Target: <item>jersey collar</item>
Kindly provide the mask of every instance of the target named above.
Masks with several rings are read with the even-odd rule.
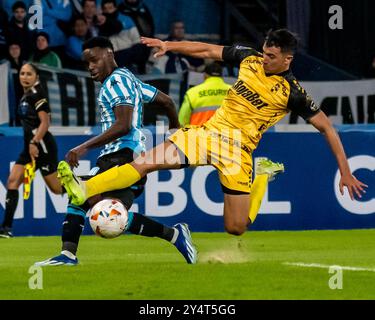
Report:
[[[276,75],[279,76],[284,77],[289,74],[291,73],[291,69],[289,69],[280,73],[268,73],[270,74],[265,73],[266,76],[268,77]]]

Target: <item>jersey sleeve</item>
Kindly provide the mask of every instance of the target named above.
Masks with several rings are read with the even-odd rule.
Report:
[[[140,86],[142,94],[142,98],[144,103],[148,103],[152,102],[155,98],[157,94],[158,90],[153,86],[149,84],[139,81]]]
[[[135,89],[133,81],[128,80],[124,77],[117,74],[113,74],[106,82],[105,85],[104,96],[108,102],[111,108],[113,109],[118,106],[124,106],[135,107]]]
[[[43,90],[39,87],[33,95],[31,96],[31,100],[36,112],[40,112],[43,111],[47,113],[49,113],[51,112],[47,97],[47,96]]]
[[[240,65],[241,63],[246,57],[251,56],[255,56],[262,57],[262,54],[257,51],[254,49],[248,47],[238,46],[224,46],[222,56],[223,61],[232,64],[236,65]]]
[[[308,95],[304,89],[303,89],[295,79],[290,82],[291,89],[290,90],[290,94],[288,102],[288,109],[294,112],[300,116],[305,120],[308,120],[315,115],[320,111],[320,107],[314,102],[310,95]]]

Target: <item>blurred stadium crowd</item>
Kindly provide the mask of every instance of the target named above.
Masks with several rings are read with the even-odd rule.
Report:
[[[0,59],[8,59],[11,63],[12,67],[17,69],[26,60],[41,63],[53,67],[62,67],[66,68],[84,70],[84,66],[81,57],[81,48],[84,41],[91,37],[99,35],[109,37],[114,46],[116,58],[120,66],[125,66],[138,74],[142,74],[154,72],[163,73],[174,73],[188,69],[197,70],[202,70],[203,61],[170,54],[167,59],[157,63],[153,61],[147,64],[151,51],[140,43],[140,36],[153,37],[155,28],[151,12],[143,2],[138,0],[77,0],[69,1],[51,0],[41,1],[41,16],[43,29],[35,28],[30,18],[35,2],[30,0],[16,1],[9,0],[5,2],[4,8],[0,8]],[[177,41],[185,38],[184,21],[174,21],[171,26],[171,31],[168,37],[168,41]]]
[[[235,43],[260,49],[264,31],[270,28],[286,26],[300,35],[301,41],[301,51],[296,56],[293,66],[293,72],[300,81],[317,81],[354,80],[362,78],[375,78],[375,53],[372,57],[373,46],[371,42],[366,41],[374,27],[364,15],[368,12],[369,0],[364,0],[362,5],[350,6],[343,0],[337,2],[342,5],[346,14],[344,27],[350,23],[351,27],[341,31],[327,30],[327,22],[330,17],[327,9],[332,1],[326,4],[321,1],[296,0],[260,1],[271,11],[263,10],[262,14],[256,10],[258,1],[242,1],[208,0],[207,8],[212,7],[212,16],[217,16],[216,36],[206,27],[200,25],[201,20],[211,21],[206,9],[199,12],[191,1],[191,11],[198,11],[199,17],[190,12],[185,14],[187,1],[167,10],[172,5],[169,1],[117,0],[0,0],[0,60],[8,60],[13,71],[16,97],[16,105],[23,93],[19,84],[17,72],[26,60],[52,67],[76,70],[86,70],[80,55],[83,42],[91,37],[99,35],[108,37],[114,45],[115,57],[119,66],[125,66],[138,75],[182,74],[182,80],[179,94],[181,102],[188,87],[187,79],[189,71],[203,72],[209,62],[169,52],[161,58],[155,59],[149,49],[140,43],[140,37],[160,37],[160,20],[164,21],[166,14],[170,18],[163,23],[163,40],[174,41],[200,39],[185,33],[185,25],[213,37],[204,40],[228,45]],[[223,75],[236,77],[238,70],[224,65]],[[358,27],[354,22],[362,17],[366,23]],[[341,46],[354,48],[343,53]],[[42,21],[42,28],[36,27],[34,23]],[[249,20],[258,30],[252,32]],[[319,19],[314,19],[323,12],[327,15]],[[177,10],[181,9],[181,15],[173,15]],[[242,20],[240,15],[248,18],[248,22]],[[363,40],[353,45],[358,37]],[[355,64],[347,62],[355,60],[359,62]],[[367,50],[363,55],[364,44]],[[368,32],[362,32],[365,27]],[[169,27],[169,34],[165,31]],[[182,16],[186,21],[180,20]]]

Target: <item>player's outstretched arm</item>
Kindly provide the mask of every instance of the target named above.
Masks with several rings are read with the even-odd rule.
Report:
[[[344,149],[340,139],[335,129],[326,115],[322,111],[309,119],[309,122],[322,133],[325,137],[331,149],[337,160],[341,176],[339,184],[340,191],[343,196],[344,192],[344,187],[347,187],[349,194],[351,199],[354,200],[354,193],[360,198],[363,196],[361,194],[366,192],[364,188],[368,186],[367,185],[356,179],[351,173],[350,169]]]
[[[155,48],[158,50],[154,55],[155,58],[159,57],[163,55],[168,51],[176,52],[184,55],[191,56],[197,58],[207,59],[222,60],[222,54],[224,46],[200,42],[186,41],[162,41],[158,39],[153,38],[141,37],[141,43],[146,45],[146,46]]]

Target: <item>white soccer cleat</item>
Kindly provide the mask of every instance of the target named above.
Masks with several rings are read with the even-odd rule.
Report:
[[[48,259],[43,261],[37,262],[33,265],[42,267],[51,266],[59,266],[63,265],[68,266],[74,266],[78,264],[78,260],[76,256],[71,253],[67,251],[62,251],[60,255]]]

